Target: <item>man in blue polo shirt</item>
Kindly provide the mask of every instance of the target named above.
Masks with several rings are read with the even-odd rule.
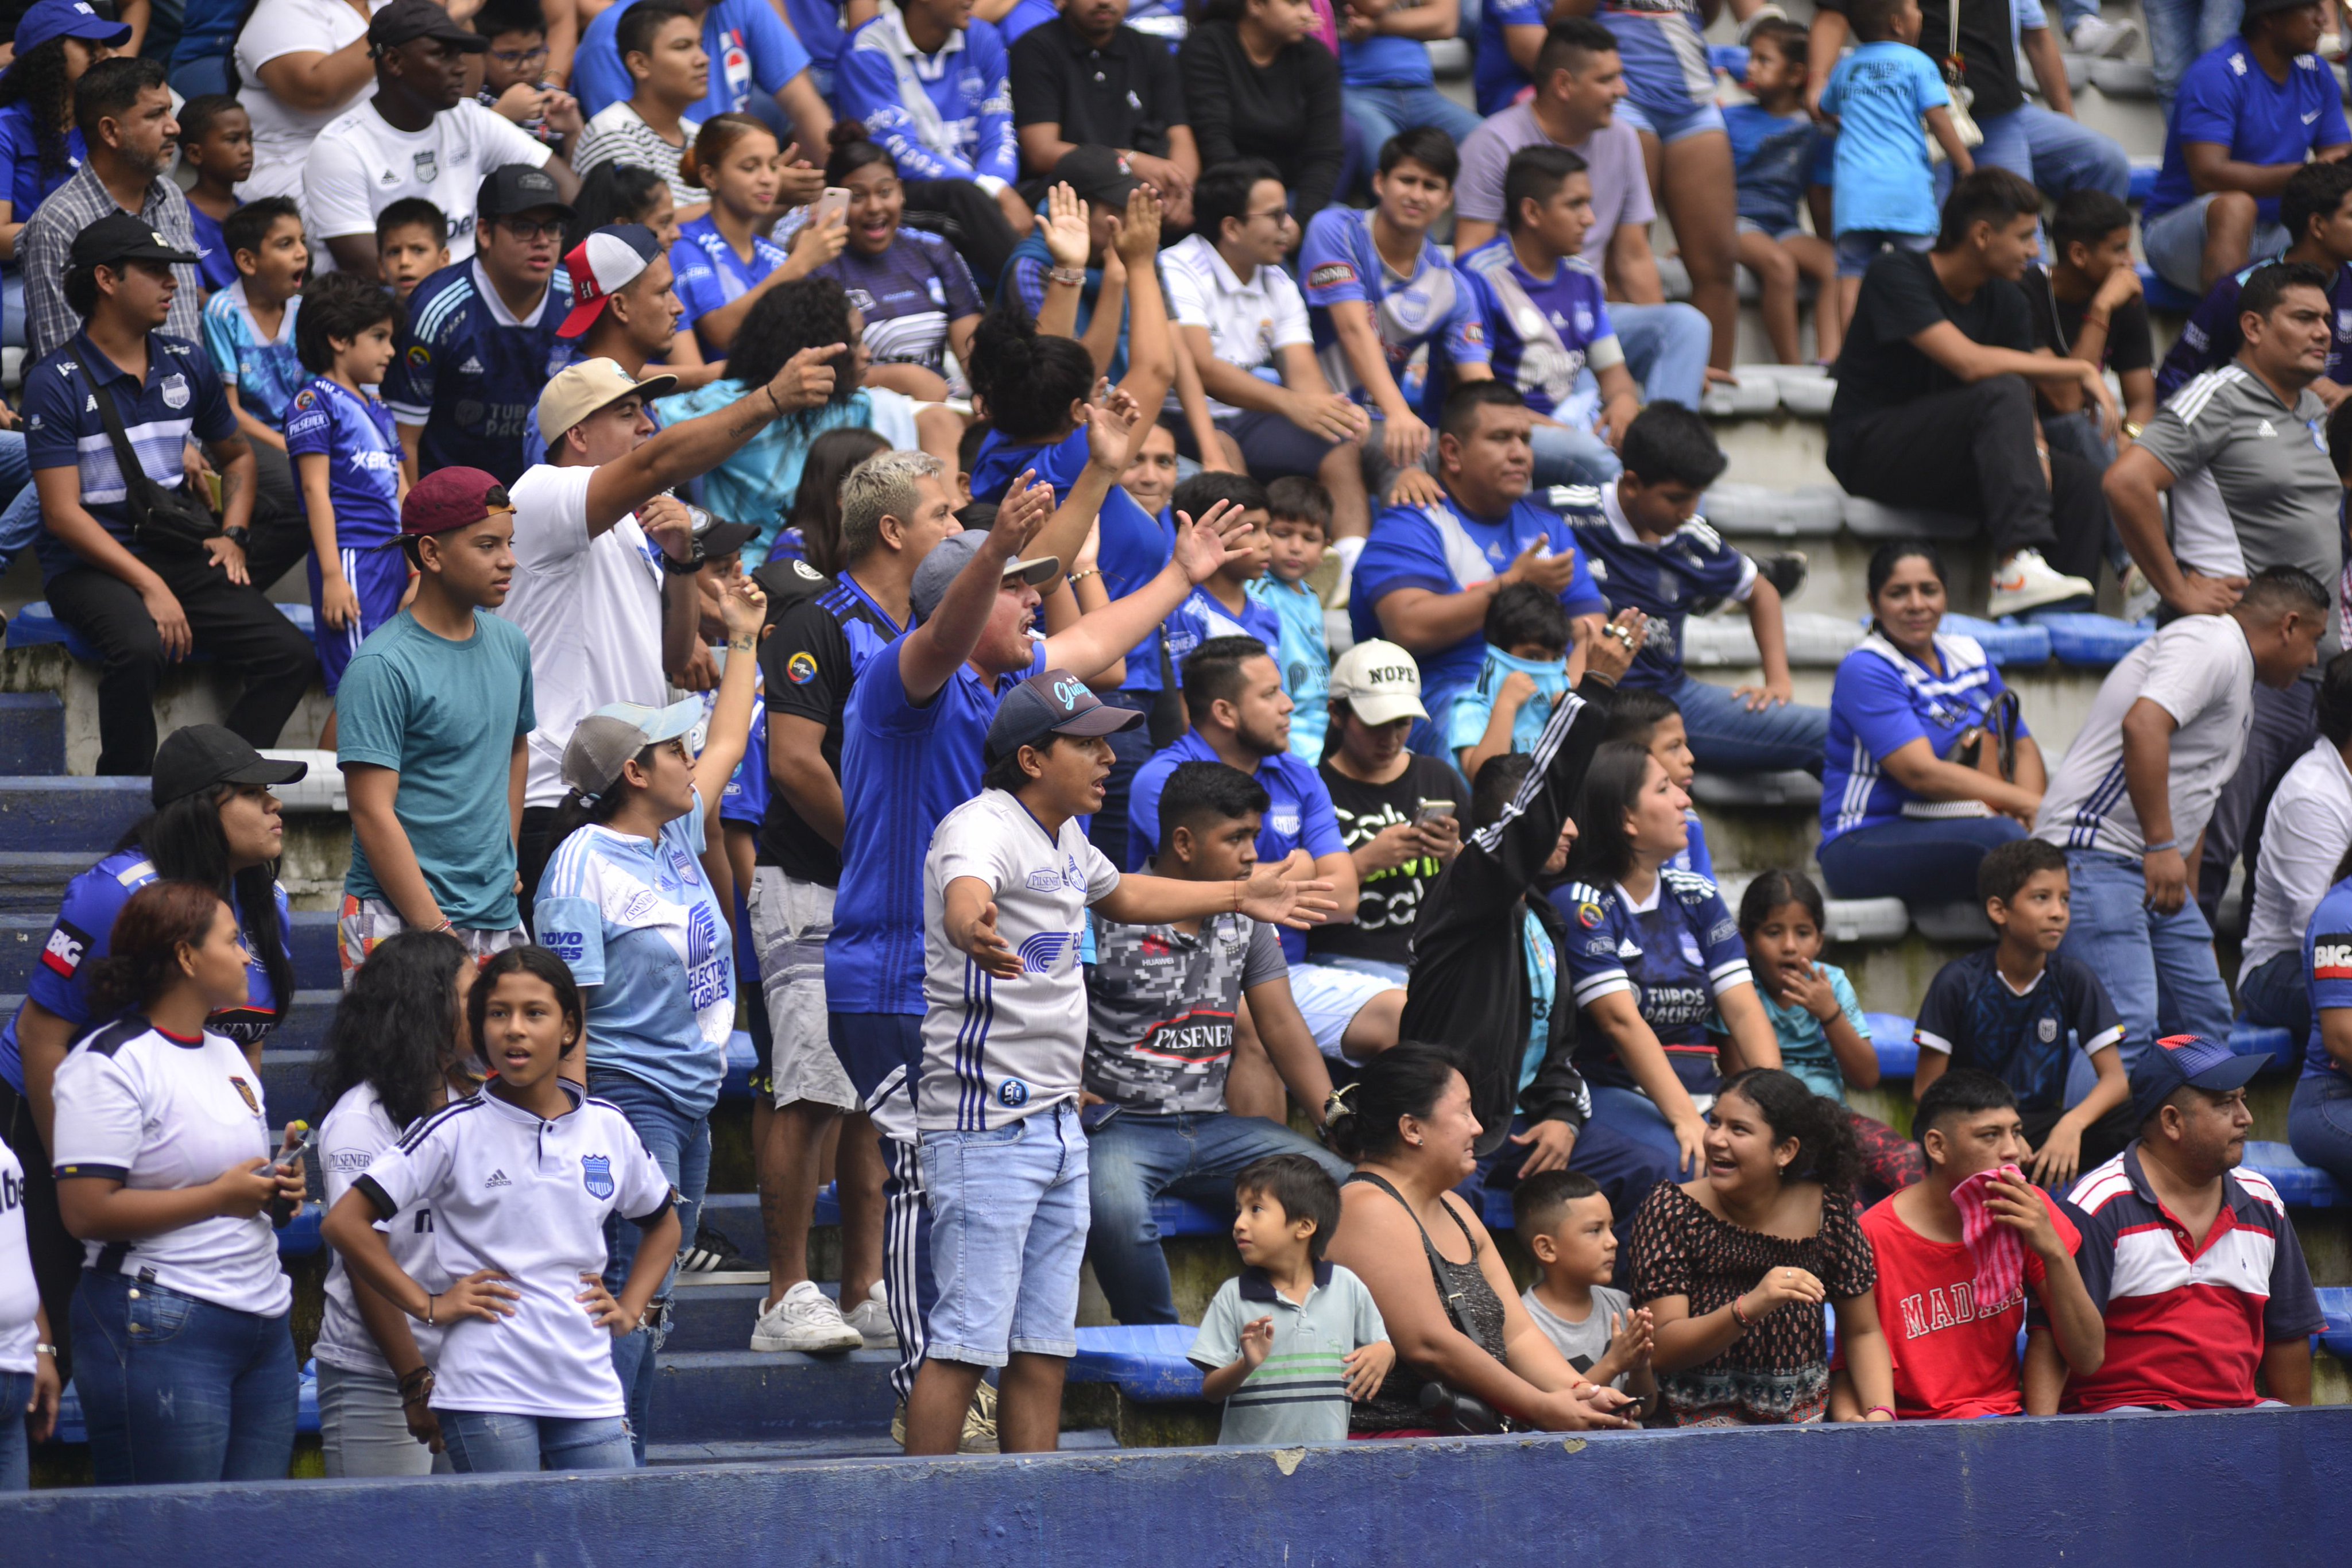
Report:
[[[1459,385],[1446,399],[1438,437],[1440,505],[1392,507],[1380,515],[1355,570],[1349,605],[1356,639],[1385,638],[1415,654],[1430,722],[1415,727],[1415,748],[1443,757],[1450,706],[1475,682],[1485,655],[1484,622],[1495,594],[1513,582],[1532,581],[1558,594],[1573,625],[1570,674],[1581,670],[1581,650],[1596,632],[1607,607],[1561,519],[1527,499],[1532,476],[1531,414],[1519,392],[1500,380]]]
[[[683,0],[690,12],[701,19],[703,47],[710,63],[707,96],[685,113],[698,123],[724,112],[760,112],[752,107],[753,91],[772,97],[797,138],[803,160],[822,161],[834,120],[825,92],[812,77],[812,56],[822,49],[828,65],[841,47],[837,20],[828,39],[821,28],[814,29],[806,47],[766,0]],[[616,44],[617,23],[635,0],[619,0],[591,21],[580,37],[571,85],[584,117],[593,117],[613,103],[628,99],[635,89]],[[785,204],[797,204],[815,195],[822,185],[821,172],[808,168],[784,172]],[[795,16],[809,7],[794,4]]]
[[[82,329],[25,373],[26,450],[47,530],[38,542],[47,599],[59,620],[100,650],[98,773],[146,775],[156,748],[153,697],[167,665],[197,652],[214,658],[244,685],[223,724],[255,747],[272,747],[317,669],[310,642],[250,584],[239,543],[254,507],[256,462],[237,429],[218,374],[198,344],[161,333],[180,284],[172,267],[195,261],[134,214],[113,213],[87,226],[73,239],[64,298],[84,319]],[[119,450],[130,450],[141,469],[148,510],[172,507],[192,531],[214,526],[214,515],[185,480],[182,448],[192,438],[203,444],[222,477],[223,527],[200,543],[157,542],[153,527],[136,528]],[[123,438],[115,441],[97,399],[105,396]]]
[[[2163,166],[2143,215],[2143,241],[2149,265],[2169,284],[2197,295],[2256,256],[2276,255],[2292,238],[2279,225],[2279,189],[2284,179],[2309,159],[2334,160],[2352,147],[2339,90],[2330,68],[2314,54],[2325,26],[2322,0],[2245,0],[2239,37],[2212,49],[2190,66],[2181,81],[2168,130]]]

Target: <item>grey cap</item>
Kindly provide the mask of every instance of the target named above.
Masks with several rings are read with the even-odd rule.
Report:
[[[1107,736],[1144,722],[1142,712],[1103,704],[1085,685],[1066,670],[1053,667],[1023,682],[1003,696],[986,736],[985,757],[992,763],[1016,753],[1022,746],[1040,744],[1049,733],[1089,737]]]
[[[661,709],[636,704],[612,704],[599,709],[578,724],[565,749],[561,768],[563,782],[593,803],[620,777],[625,765],[649,746],[688,735],[703,720],[704,709],[699,698],[686,698]]]
[[[974,557],[988,536],[985,531],[967,531],[948,537],[933,549],[916,570],[908,590],[912,614],[917,622],[929,619],[946,594],[950,586]],[[1006,579],[1017,579],[1032,586],[1042,587],[1060,570],[1059,559],[1048,556],[1008,562],[1003,574]]]

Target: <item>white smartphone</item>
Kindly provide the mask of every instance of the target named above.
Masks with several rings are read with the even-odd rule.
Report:
[[[820,226],[834,221],[845,212],[852,193],[845,188],[826,186],[816,204],[811,220],[812,224]]]

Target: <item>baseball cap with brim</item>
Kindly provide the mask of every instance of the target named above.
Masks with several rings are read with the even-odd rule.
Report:
[[[473,526],[492,516],[514,510],[504,486],[493,476],[477,468],[451,467],[428,473],[411,487],[401,507],[401,534],[406,538],[436,535]]]
[[[1022,746],[1035,746],[1053,734],[1087,737],[1105,737],[1143,722],[1142,712],[1103,704],[1068,671],[1055,667],[1022,682],[1003,697],[986,734],[985,757],[992,763],[1016,753]]]
[[[219,784],[276,786],[296,782],[307,775],[307,763],[265,758],[245,739],[220,725],[200,724],[184,727],[166,737],[157,747],[151,768],[151,800],[157,809]]]
[[[1412,654],[1393,643],[1373,638],[1355,644],[1332,666],[1326,693],[1329,700],[1346,702],[1356,717],[1366,726],[1380,727],[1408,717],[1425,718],[1429,716],[1420,697],[1421,676]]]
[[[15,58],[20,60],[36,48],[58,37],[70,37],[119,47],[130,42],[131,28],[126,24],[100,15],[88,0],[39,0],[22,14],[13,37]]]
[[[1141,182],[1133,175],[1118,151],[1107,146],[1087,144],[1076,147],[1056,162],[1050,177],[1052,183],[1067,183],[1078,197],[1097,206],[1107,206],[1122,211]]]
[[[633,378],[615,360],[601,357],[574,362],[562,370],[544,387],[537,405],[537,417],[542,438],[551,448],[562,436],[592,414],[633,393],[649,401],[677,389],[678,377],[666,373]]]
[[[541,168],[526,163],[508,163],[490,170],[477,186],[476,211],[479,225],[534,211],[551,211],[560,223],[568,225],[577,216],[574,208],[565,202],[556,183]]]
[[[954,580],[975,556],[989,535],[983,532],[967,532],[949,537],[934,548],[917,569],[909,589],[910,608],[917,622],[928,619],[935,611]],[[1034,587],[1043,587],[1061,570],[1058,558],[1048,556],[1008,562],[1003,575],[1004,580],[1018,580]]]
[[[69,266],[76,270],[135,261],[146,261],[167,264],[192,264],[199,260],[195,254],[175,247],[161,231],[152,227],[141,216],[118,210],[83,228],[74,238],[69,248]]]
[[[721,558],[736,554],[759,535],[761,530],[758,525],[717,520],[700,535],[698,541],[702,556],[707,559]]]
[[[433,0],[392,0],[371,18],[366,36],[372,48],[394,47],[419,38],[429,37],[450,44],[467,53],[487,53],[490,42],[453,19],[446,7]]]
[[[2244,1087],[2270,1062],[2268,1054],[2239,1055],[2227,1044],[2197,1035],[2176,1035],[2158,1040],[2132,1069],[2129,1078],[2134,1126],[2145,1122],[2177,1091],[2187,1086],[2219,1094]]]
[[[659,243],[648,226],[634,224],[611,225],[593,230],[566,256],[564,264],[573,292],[573,305],[558,329],[558,337],[568,339],[583,335],[605,308],[613,294],[631,285],[661,254]]]
[[[597,709],[576,726],[562,758],[562,774],[564,783],[592,801],[603,794],[618,779],[625,765],[647,747],[688,735],[703,720],[704,709],[699,698],[687,698],[665,707],[619,702]]]

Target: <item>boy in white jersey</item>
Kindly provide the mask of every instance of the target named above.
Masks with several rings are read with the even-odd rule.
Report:
[[[1123,924],[1160,924],[1229,913],[1303,927],[1336,907],[1325,881],[1285,881],[1281,866],[1261,866],[1245,881],[1207,883],[1120,874],[1083,834],[1076,819],[1098,810],[1113,758],[1106,736],[1141,721],[1141,714],[1101,704],[1066,670],[1036,674],[1004,697],[988,731],[983,792],[943,818],[932,838],[925,874],[926,1002],[918,1119],[939,1297],[930,1317],[928,1353],[908,1404],[908,1454],[954,1453],[968,1405],[987,1367],[1001,1367],[999,1435],[1001,1451],[1050,1451],[1056,1446],[1065,1363],[1075,1351],[1075,1318],[1089,1208],[1086,1140],[1077,1114],[1086,1034],[1086,993],[1076,951],[1087,905]]]

